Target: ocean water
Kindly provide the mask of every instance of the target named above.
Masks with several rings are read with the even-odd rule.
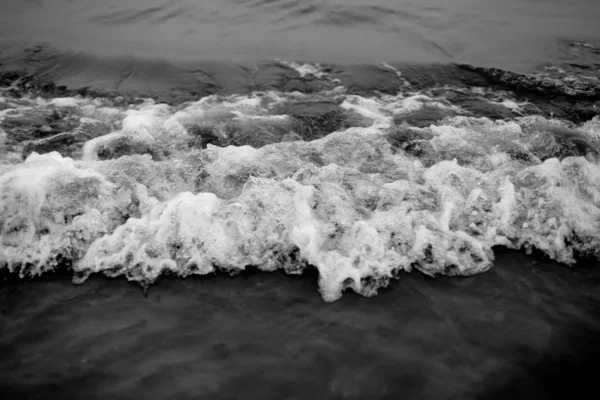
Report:
[[[309,1],[8,1],[0,18],[0,354],[0,397],[13,398],[359,398],[564,398],[594,387],[593,364],[600,352],[599,298],[600,268],[600,7],[593,1]]]
[[[312,0],[299,2],[294,0],[150,0],[105,1],[79,0],[5,0],[0,18],[0,31],[7,40],[22,40],[32,43],[43,42],[60,47],[96,54],[129,55],[177,59],[241,61],[277,58],[335,63],[412,62],[463,62],[486,66],[512,69],[532,67],[541,62],[554,61],[565,55],[556,41],[600,41],[597,25],[600,11],[596,0],[508,0],[500,2],[491,0]]]

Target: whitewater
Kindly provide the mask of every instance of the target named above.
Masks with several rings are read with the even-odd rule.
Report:
[[[123,106],[108,98],[12,96],[9,87],[0,99],[0,119],[11,131],[1,131],[0,202],[0,267],[23,276],[36,276],[58,268],[72,268],[77,284],[93,273],[125,277],[148,288],[161,274],[204,275],[219,271],[234,274],[247,268],[300,274],[307,268],[318,269],[319,290],[326,302],[338,299],[346,288],[370,297],[401,273],[415,269],[429,275],[473,275],[493,267],[495,246],[538,251],[563,264],[574,265],[580,259],[597,259],[600,253],[600,171],[598,160],[600,117],[579,123],[544,117],[534,103],[518,101],[511,93],[480,87],[445,87],[415,91],[398,70],[386,63],[380,67],[397,77],[397,94],[354,95],[317,65],[280,62],[298,73],[300,79],[320,80],[323,88],[315,93],[260,91],[246,95],[210,96],[173,106],[147,99]],[[547,76],[545,80],[576,96],[597,96],[594,78],[582,81]],[[487,118],[453,103],[452,96],[458,92],[511,117],[507,119]],[[18,136],[29,120],[35,127],[35,139]],[[60,119],[63,131],[55,131],[47,121]]]

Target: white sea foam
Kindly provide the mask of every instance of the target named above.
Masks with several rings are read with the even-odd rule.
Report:
[[[463,116],[448,117],[426,128],[394,126],[394,116],[428,107],[461,112],[442,98],[419,94],[367,98],[336,92],[329,93],[343,111],[356,113],[372,123],[370,127],[342,127],[324,137],[309,141],[292,140],[256,148],[248,146],[193,146],[194,140],[209,134],[230,140],[233,134],[270,134],[272,129],[292,130],[294,118],[276,113],[279,106],[299,100],[311,101],[307,95],[266,93],[245,96],[211,97],[176,107],[149,102],[122,108],[91,99],[58,99],[21,104],[11,118],[30,118],[55,107],[76,108],[72,117],[85,125],[106,124],[111,132],[87,139],[75,160],[55,152],[31,155],[17,164],[2,152],[9,135],[0,130],[0,237],[0,266],[16,273],[35,275],[62,265],[71,265],[80,281],[95,271],[149,284],[165,271],[183,276],[223,270],[233,272],[252,266],[268,272],[279,268],[295,274],[310,266],[319,270],[319,288],[325,300],[334,301],[348,288],[369,297],[402,271],[419,270],[427,274],[470,275],[493,267],[493,245],[540,250],[562,263],[575,264],[578,254],[600,256],[600,166],[589,156],[547,157],[536,152],[540,134],[550,137],[557,128],[594,143],[600,134],[598,118],[579,127],[539,117],[522,117],[510,122]]]
[[[521,111],[523,106],[528,104],[527,102],[519,103],[516,102],[512,100],[504,99],[506,100],[504,100],[500,102],[489,102],[493,104],[498,104],[503,106],[515,112],[519,112]]]
[[[74,98],[66,97],[68,98],[56,98],[52,99],[49,103],[51,106],[62,107],[70,107],[74,108],[79,106],[79,102]]]
[[[317,78],[323,78],[328,76],[329,74],[325,72],[320,64],[300,63],[279,60],[279,62],[297,71],[300,76],[304,78],[305,77],[311,75]]]

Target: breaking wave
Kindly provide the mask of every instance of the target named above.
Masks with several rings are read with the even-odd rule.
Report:
[[[298,275],[308,268],[318,269],[320,293],[327,302],[337,300],[347,288],[369,297],[402,273],[415,269],[429,275],[472,275],[493,267],[495,246],[540,251],[563,264],[574,265],[579,259],[600,257],[600,118],[593,113],[599,96],[597,78],[570,79],[541,74],[529,76],[465,67],[482,75],[491,83],[487,86],[445,84],[422,88],[405,79],[401,71],[387,64],[380,67],[395,76],[394,91],[358,91],[322,66],[281,62],[282,66],[296,70],[298,82],[319,82],[319,91],[258,90],[247,94],[209,95],[193,101],[170,105],[152,100],[71,94],[67,97],[37,96],[42,92],[23,89],[23,78],[14,79],[0,94],[0,268],[21,276],[36,276],[57,268],[72,268],[79,283],[93,273],[125,277],[146,287],[166,272],[183,277],[223,271],[234,274],[249,267]],[[575,113],[540,101],[538,94],[559,94],[564,104],[587,101],[587,112]]]

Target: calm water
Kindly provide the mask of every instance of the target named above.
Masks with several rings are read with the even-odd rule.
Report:
[[[520,254],[510,253],[499,256],[498,264],[491,272],[470,278],[433,280],[409,274],[371,300],[348,295],[338,302],[326,306],[314,289],[316,276],[288,277],[276,273],[194,280],[163,280],[144,297],[138,287],[121,280],[95,279],[76,287],[63,277],[37,282],[4,282],[0,289],[0,352],[1,393],[8,399],[84,398],[149,399],[455,399],[518,399],[579,398],[595,388],[595,366],[600,350],[598,311],[599,269],[572,271],[548,262],[537,262]]]
[[[64,49],[73,49],[95,54],[129,55],[175,59],[228,60],[241,61],[278,58],[294,60],[345,63],[414,62],[462,62],[513,69],[527,69],[539,63],[554,63],[565,55],[561,41],[579,41],[596,42],[600,40],[600,5],[597,0],[312,0],[305,1],[287,0],[63,0],[4,0],[0,17],[0,30],[5,41],[34,44],[42,42]]]

